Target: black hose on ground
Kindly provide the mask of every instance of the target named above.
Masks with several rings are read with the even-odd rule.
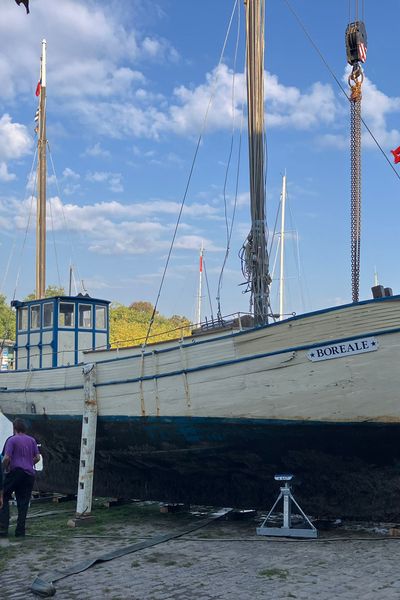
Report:
[[[55,595],[56,591],[54,583],[59,580],[86,570],[96,564],[109,561],[146,548],[150,547],[181,537],[206,526],[212,522],[217,520],[227,515],[233,509],[229,508],[224,508],[215,513],[211,516],[182,531],[153,537],[146,541],[136,543],[115,550],[109,553],[85,560],[61,571],[41,572],[34,581],[31,587],[31,591],[36,595],[42,597],[49,597]]]

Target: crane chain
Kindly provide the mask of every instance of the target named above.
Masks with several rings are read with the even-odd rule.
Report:
[[[350,138],[351,160],[351,268],[352,290],[352,298],[353,302],[359,302],[360,260],[361,218],[361,99],[362,95],[361,90],[363,79],[363,74],[360,66],[358,64],[353,67],[352,72],[349,77],[349,85],[351,89],[350,101],[351,113],[351,129]]]

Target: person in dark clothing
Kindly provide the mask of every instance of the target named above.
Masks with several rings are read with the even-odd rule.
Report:
[[[14,428],[14,435],[9,438],[6,442],[4,450],[3,466],[5,473],[3,488],[3,503],[0,513],[0,536],[7,536],[9,524],[9,501],[14,491],[15,494],[18,512],[17,523],[15,533],[16,537],[25,536],[25,523],[31,497],[35,476],[34,465],[41,459],[36,441],[30,436],[26,435],[26,424],[20,419],[16,419],[13,424]]]
[[[3,477],[2,466],[2,462],[0,459],[0,510],[2,509],[3,503]],[[0,457],[1,459],[1,454]]]

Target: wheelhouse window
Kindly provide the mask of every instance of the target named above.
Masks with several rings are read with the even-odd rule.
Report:
[[[43,306],[43,327],[45,328],[54,326],[53,325],[53,303],[44,303]]]
[[[106,309],[104,306],[96,305],[96,321],[95,323],[96,329],[106,329],[107,325],[106,320]]]
[[[37,305],[32,305],[30,308],[30,328],[31,330],[40,328],[40,306],[39,304]]]
[[[18,311],[18,330],[21,331],[26,331],[28,328],[28,309],[29,308],[25,307],[24,308],[20,308]]]
[[[62,302],[59,306],[59,327],[74,327],[74,303],[66,303]]]
[[[83,304],[79,304],[79,327],[82,328],[92,328],[92,306],[90,305]]]

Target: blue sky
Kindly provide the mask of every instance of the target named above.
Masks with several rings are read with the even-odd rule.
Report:
[[[159,305],[161,313],[193,316],[197,291],[198,251],[203,240],[213,308],[226,244],[223,192],[233,128],[234,142],[225,195],[230,220],[234,203],[238,145],[244,90],[243,65],[243,6],[236,64],[235,53],[238,23],[235,15],[222,64],[217,65],[235,0],[155,0],[31,0],[29,16],[11,0],[0,2],[0,280],[7,298],[21,298],[34,289],[34,207],[31,211],[32,183],[29,179],[35,149],[34,123],[41,40],[48,39],[47,105],[48,135],[56,176],[48,159],[48,283],[68,287],[68,268],[73,261],[78,288],[81,279],[90,295],[126,303],[138,300],[155,301],[196,144],[211,93],[213,101]],[[279,199],[282,173],[287,170],[290,216],[287,255],[287,312],[313,310],[350,301],[350,167],[348,145],[349,113],[347,102],[282,0],[267,1],[266,48],[266,118],[268,153],[267,188],[268,226],[273,229]],[[399,182],[365,131],[363,134],[363,175],[361,269],[360,298],[369,298],[376,265],[380,282],[398,292]],[[365,1],[365,16],[369,45],[362,115],[386,152],[400,145],[400,87],[396,52],[400,6],[397,0]],[[348,0],[324,1],[290,0],[337,76],[346,83],[344,32],[349,18]],[[248,295],[243,294],[243,280],[237,255],[249,229],[246,123],[243,129],[236,218],[221,293],[221,312],[248,311]],[[272,297],[276,311],[277,285],[273,283]],[[300,279],[296,263],[298,247],[301,259]],[[204,297],[204,314],[210,315],[208,300]],[[232,102],[232,81],[236,90]]]

